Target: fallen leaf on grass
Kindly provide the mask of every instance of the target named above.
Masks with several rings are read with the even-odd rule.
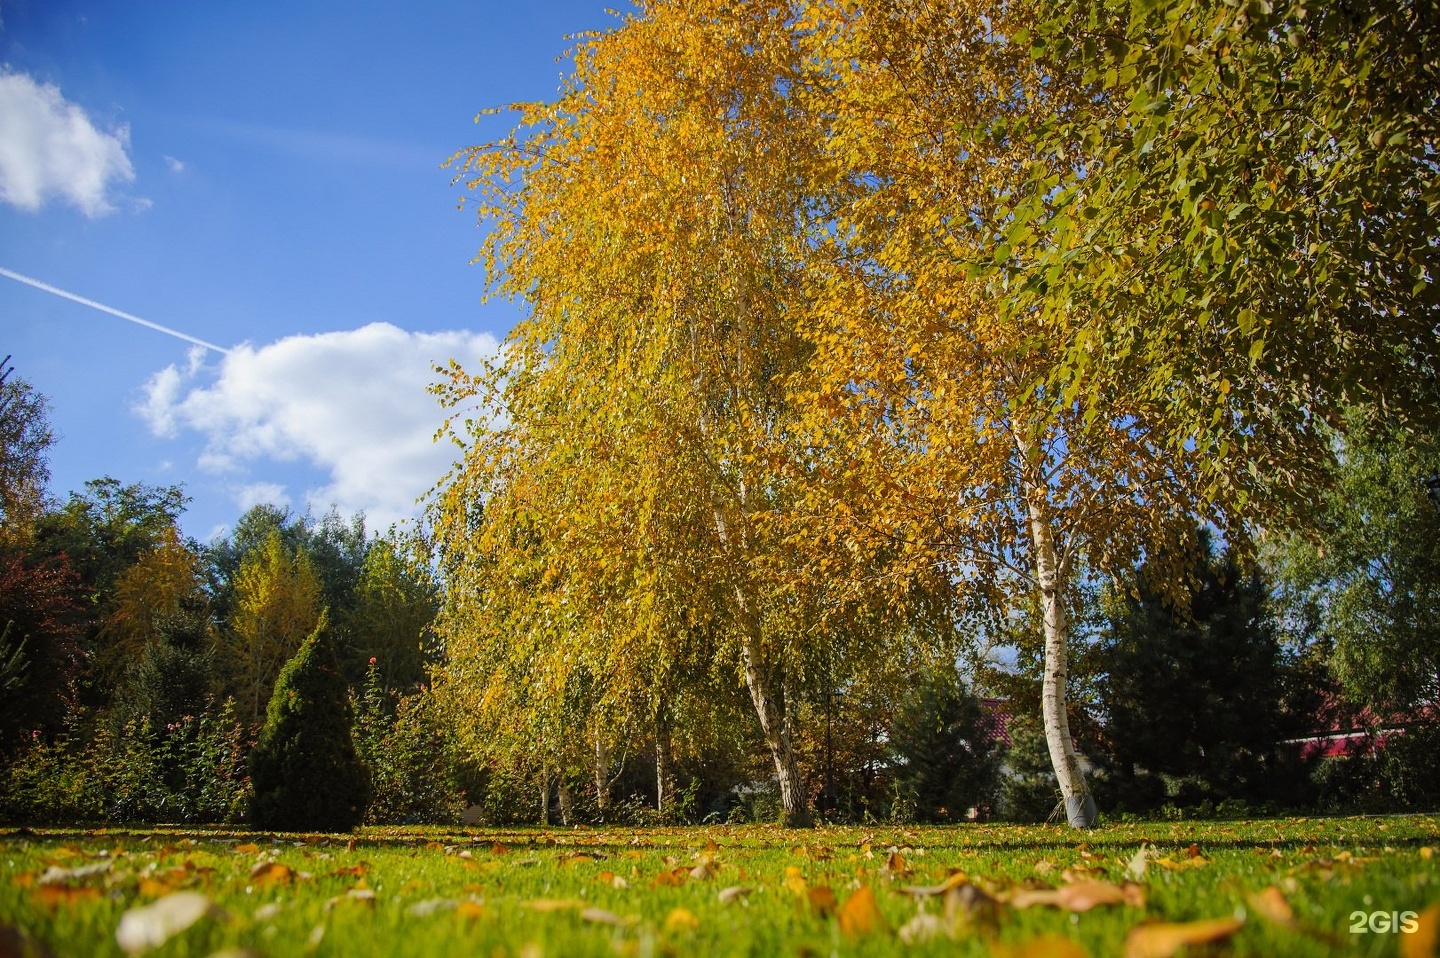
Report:
[[[580,918],[584,921],[599,924],[604,924],[617,927],[624,927],[628,922],[612,912],[598,907],[587,907],[580,912]]]
[[[1440,904],[1434,904],[1420,912],[1416,920],[1417,924],[1414,932],[1400,935],[1399,950],[1400,958],[1433,958],[1440,953]]]
[[[1096,907],[1108,905],[1124,905],[1132,907],[1143,907],[1145,902],[1143,887],[1130,881],[1118,886],[1110,883],[1093,881],[1080,881],[1053,889],[1023,889],[1015,891],[1009,901],[1013,908],[1021,909],[1037,905],[1054,906],[1070,912],[1084,912]]]
[[[891,877],[902,877],[910,875],[911,871],[904,857],[898,851],[894,851],[889,854],[886,862],[885,869]]]
[[[559,865],[566,866],[594,862],[596,857],[586,852],[575,852],[561,855],[558,860]]]
[[[625,878],[607,870],[599,873],[597,877],[599,881],[617,889],[624,889],[628,888],[628,882]]]
[[[1197,854],[1177,860],[1171,856],[1154,859],[1153,864],[1170,871],[1184,871],[1208,866],[1211,862],[1202,855]]]
[[[679,934],[696,930],[700,925],[699,919],[690,911],[680,906],[670,911],[664,922],[664,931],[669,934]]]
[[[251,881],[258,885],[277,884],[290,884],[295,880],[296,874],[289,866],[279,862],[266,861],[258,863],[251,869],[250,876]]]
[[[898,929],[897,935],[906,945],[922,944],[943,936],[952,937],[951,926],[939,917],[922,911]]]
[[[886,921],[877,904],[873,893],[868,885],[862,885],[850,894],[836,913],[841,932],[852,938],[887,930]]]
[[[160,946],[204,917],[218,912],[206,896],[197,892],[182,892],[168,895],[148,905],[133,908],[124,913],[115,934],[116,941],[125,952],[135,954]]]
[[[362,878],[368,873],[368,863],[361,862],[355,865],[340,867],[329,873],[328,877],[353,877]]]
[[[751,893],[752,889],[744,886],[729,886],[718,893],[718,900],[723,904],[732,904],[738,901],[742,901]]]
[[[818,916],[827,917],[835,913],[837,906],[837,900],[830,886],[817,886],[815,887],[807,888],[805,894],[810,907]]]
[[[1125,941],[1124,958],[1171,958],[1184,946],[1222,941],[1231,937],[1243,927],[1244,922],[1240,918],[1202,920],[1182,923],[1161,923],[1143,924],[1132,928]]]
[[[248,854],[254,854],[259,852],[259,846],[254,842],[236,845],[234,849],[235,853]]]
[[[1295,923],[1294,912],[1281,890],[1274,886],[1269,886],[1261,891],[1247,896],[1247,902],[1252,910],[1267,920],[1283,927],[1293,927]]]
[[[677,867],[668,871],[662,872],[652,880],[652,887],[678,886],[684,884],[690,876],[690,870],[683,867]]]
[[[782,886],[800,896],[806,895],[808,885],[801,869],[795,866],[786,866],[785,870],[786,876]]]
[[[554,899],[542,898],[523,902],[524,906],[538,913],[548,913],[586,907],[583,902],[573,899]]]
[[[361,904],[373,910],[376,900],[376,894],[372,889],[364,888],[352,888],[343,895],[334,897],[327,900],[324,905],[324,910],[328,911],[332,910],[338,905],[349,902]]]
[[[72,905],[82,902],[98,900],[101,896],[100,889],[90,886],[42,885],[35,888],[32,894],[33,900],[38,904],[52,909],[59,905]]]
[[[954,888],[968,884],[968,877],[964,871],[953,871],[941,884],[930,886],[903,886],[897,891],[917,898],[942,895]]]
[[[711,860],[705,859],[700,862],[689,871],[689,878],[700,881],[707,880],[719,872],[719,865]]]
[[[107,872],[112,868],[112,863],[108,861],[103,861],[88,865],[71,868],[64,868],[57,866],[51,866],[40,876],[38,883],[43,886],[48,885],[70,885]]]
[[[464,900],[457,905],[455,911],[458,917],[471,921],[478,919],[484,914],[483,903],[473,900]]]

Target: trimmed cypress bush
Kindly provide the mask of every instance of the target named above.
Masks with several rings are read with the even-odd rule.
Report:
[[[370,795],[369,771],[358,756],[351,735],[352,717],[347,687],[337,662],[326,615],[322,615],[318,626],[280,672],[267,709],[267,717],[251,759],[251,775],[254,792],[249,813],[253,826],[273,830],[348,831],[362,823]]]

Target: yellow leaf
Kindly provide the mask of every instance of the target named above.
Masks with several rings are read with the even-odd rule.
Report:
[[[697,917],[687,909],[678,907],[669,912],[664,922],[664,931],[669,934],[678,934],[698,929],[700,923]]]
[[[1012,945],[995,944],[992,948],[992,955],[996,958],[1087,958],[1086,953],[1077,943],[1058,935],[1048,934]]]
[[[1123,954],[1125,958],[1172,958],[1183,946],[1221,941],[1233,936],[1245,924],[1242,920],[1230,918],[1203,920],[1181,923],[1156,923],[1139,925],[1132,929],[1126,939]]]
[[[887,927],[885,919],[878,907],[873,893],[868,885],[863,885],[852,893],[840,907],[837,916],[840,928],[843,933],[852,938],[885,931]]]

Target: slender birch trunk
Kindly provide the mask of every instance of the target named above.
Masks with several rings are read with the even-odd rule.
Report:
[[[558,782],[558,806],[561,825],[568,826],[573,823],[573,797],[569,786],[563,775]]]
[[[609,805],[608,756],[608,750],[602,737],[597,733],[595,741],[595,750],[593,774],[596,791],[596,799],[597,809],[601,822],[605,821]]]
[[[787,827],[801,828],[813,826],[813,820],[807,805],[802,780],[795,757],[791,725],[783,699],[759,662],[759,649],[755,636],[747,634],[742,640],[741,648],[747,686],[761,726],[762,733],[775,765],[784,817],[783,824]]]
[[[1065,603],[1067,569],[1057,553],[1052,529],[1043,506],[1032,493],[1028,507],[1030,531],[1042,606],[1045,641],[1042,692],[1042,710],[1046,740],[1052,763],[1063,798],[1069,824],[1076,828],[1093,827],[1098,813],[1081,769],[1068,722],[1067,693],[1069,621]]]
[[[657,810],[666,821],[674,815],[677,789],[674,768],[671,724],[667,704],[663,702],[656,712],[655,723],[657,791]]]
[[[550,782],[548,770],[542,769],[539,784],[539,824],[543,827],[550,826],[549,807],[549,792]]]

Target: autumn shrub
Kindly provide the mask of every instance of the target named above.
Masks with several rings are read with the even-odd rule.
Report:
[[[357,753],[371,771],[372,795],[364,820],[371,824],[439,824],[456,822],[465,804],[457,778],[451,739],[436,715],[432,697],[425,691],[401,696],[385,692],[380,673],[372,657],[361,694],[354,701],[355,726],[353,737]]]
[[[352,738],[352,716],[346,683],[339,669],[326,616],[322,615],[319,624],[280,672],[267,708],[266,720],[249,762],[253,789],[249,812],[250,823],[264,829],[348,831],[363,822],[370,795],[370,773],[358,755]]]

